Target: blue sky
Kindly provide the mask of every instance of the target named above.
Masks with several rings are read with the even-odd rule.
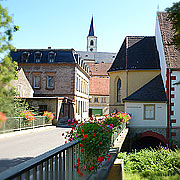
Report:
[[[20,31],[16,32],[14,36],[13,45],[17,48],[48,48],[48,47],[64,49],[67,48],[73,48],[76,50],[86,50],[86,44],[92,13],[94,17],[94,22],[95,34],[98,38],[98,51],[103,52],[117,52],[119,49],[126,35],[155,35],[155,28],[156,12],[159,3],[159,10],[163,12],[166,7],[171,7],[174,2],[179,2],[176,0],[89,0],[91,1],[83,0],[6,0],[1,2],[3,6],[8,8],[9,14],[13,16],[14,23],[20,27]]]

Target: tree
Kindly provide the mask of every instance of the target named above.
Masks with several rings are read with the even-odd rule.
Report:
[[[180,2],[176,2],[178,3],[173,3],[173,6],[169,8],[166,8],[166,10],[168,13],[168,19],[172,22],[173,26],[173,28],[175,31],[175,33],[173,37],[173,44],[175,44],[180,51]]]
[[[16,92],[14,88],[10,85],[11,80],[16,79],[17,79],[17,65],[14,61],[13,63],[12,60],[10,56],[9,52],[15,48],[11,45],[12,36],[13,32],[18,30],[19,27],[13,25],[11,16],[8,15],[8,11],[0,5],[0,112],[4,113],[8,116],[12,114],[14,107],[13,109],[14,104],[13,103]]]

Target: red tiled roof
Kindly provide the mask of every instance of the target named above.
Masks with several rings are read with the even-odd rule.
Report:
[[[92,95],[109,95],[110,81],[110,79],[109,78],[95,77],[90,77],[89,84],[89,94]]]
[[[88,64],[89,70],[89,74],[93,76],[104,76],[102,75],[106,76],[108,75],[107,72],[111,66],[113,64],[111,63],[101,63],[97,64],[95,63],[90,63],[86,62],[87,66]]]
[[[172,28],[172,24],[170,20],[167,19],[168,13],[166,12],[159,12],[157,13],[160,27],[162,38],[164,49],[166,59],[166,63],[168,68],[180,68],[180,52],[176,49],[175,45],[171,45],[172,39],[174,32]]]

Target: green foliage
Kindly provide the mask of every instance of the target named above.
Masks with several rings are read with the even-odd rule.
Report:
[[[13,106],[14,105],[13,107],[14,109],[12,116],[13,117],[19,117],[21,112],[23,111],[27,111],[30,110],[29,104],[23,99],[21,98],[14,98]]]
[[[169,15],[168,14],[168,18],[173,24],[173,28],[175,31],[175,33],[173,37],[173,42],[177,47],[180,51],[180,2],[176,2],[178,3],[173,3],[173,6],[169,8],[166,8],[166,12],[167,11]]]
[[[11,80],[17,79],[17,64],[11,60],[9,53],[10,51],[14,49],[12,45],[11,44],[12,37],[12,33],[18,29],[18,25],[16,28],[12,23],[12,19],[11,16],[8,15],[8,11],[0,5],[0,35],[1,33],[0,40],[0,88],[0,112],[2,112],[6,114],[8,116],[12,114],[14,109],[12,108],[14,107],[13,103],[14,99],[13,98],[16,94],[16,92],[14,88],[10,85]]]
[[[179,170],[180,168],[180,152],[179,150],[173,151],[163,148],[159,148],[161,149],[145,149],[141,150],[138,152],[135,150],[134,152],[127,154],[126,152],[118,154],[118,158],[123,159],[124,159],[124,170],[128,173],[137,173],[142,177],[144,177],[148,179],[153,179],[157,180],[167,176],[172,176],[172,178],[176,178],[177,174],[176,176],[175,174],[180,172]]]

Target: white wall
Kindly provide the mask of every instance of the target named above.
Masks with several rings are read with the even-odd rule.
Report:
[[[172,71],[172,75],[171,73],[172,76],[176,76],[176,80],[172,80],[172,86],[172,88],[173,86],[175,90],[173,93],[173,91],[170,93],[174,94],[175,98],[173,98],[171,99],[171,103],[174,103],[174,107],[172,107],[173,112],[174,110],[174,115],[171,115],[171,119],[176,119],[176,123],[173,123],[173,126],[180,127],[180,84],[178,85],[173,85],[174,84],[178,82],[180,82],[180,71]]]
[[[133,114],[132,115],[132,117],[130,121],[129,127],[158,127],[163,128],[167,127],[167,107],[166,103],[132,103],[129,102],[125,103],[125,112]],[[144,104],[155,104],[155,120],[144,120]]]
[[[167,66],[166,65],[165,56],[163,44],[162,39],[160,28],[159,21],[158,22],[158,17],[156,17],[156,21],[155,32],[155,36],[157,49],[159,53],[160,62],[161,72],[162,77],[164,85],[165,88],[166,82],[166,70]]]

